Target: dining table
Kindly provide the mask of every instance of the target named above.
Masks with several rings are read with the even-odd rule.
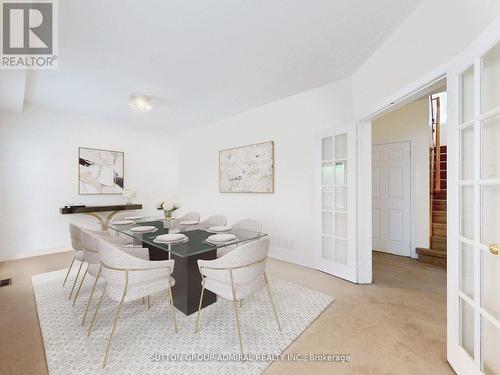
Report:
[[[217,258],[217,249],[232,246],[259,239],[267,235],[266,233],[252,231],[236,228],[226,228],[225,233],[233,234],[236,238],[226,242],[210,242],[209,237],[216,233],[210,229],[212,225],[204,223],[193,223],[185,224],[175,219],[167,220],[152,218],[141,218],[132,222],[122,221],[111,222],[108,226],[109,230],[114,231],[116,235],[131,237],[135,246],[140,246],[149,250],[149,258],[153,261],[173,259],[175,263],[172,275],[175,281],[172,291],[175,307],[187,316],[198,311],[200,296],[202,287],[201,283],[202,279],[197,263],[199,259],[206,260],[212,260]],[[186,237],[182,242],[172,243],[163,243],[155,240],[158,236],[172,233],[183,233]],[[216,302],[217,298],[216,294],[205,289],[201,309]],[[140,226],[150,226],[151,230],[147,232],[138,232],[136,228]]]

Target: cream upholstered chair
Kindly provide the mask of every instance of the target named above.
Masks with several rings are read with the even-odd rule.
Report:
[[[81,232],[82,234],[82,227],[72,223],[69,225],[69,229],[72,246],[75,251],[75,253],[63,283],[63,288],[65,284],[69,274],[71,270],[75,260],[79,261],[80,265],[76,276],[70,293],[69,298],[71,300],[75,286],[76,286],[82,267],[84,263],[88,263],[84,258],[84,251],[85,249],[82,243]],[[112,236],[108,231],[104,231],[85,229],[85,231],[95,236],[99,237],[104,238],[117,244],[124,246],[130,244],[130,240],[124,238],[120,238]],[[96,253],[98,249],[94,249]],[[91,255],[87,254],[87,258]],[[85,279],[85,273],[84,276]]]
[[[119,247],[123,251],[129,254],[142,259],[149,259],[149,250],[141,247],[136,247],[120,246],[116,243],[116,239],[108,236],[101,237],[96,236],[95,234],[87,230],[80,228],[80,235],[84,256],[84,262],[88,262],[88,265],[77,290],[73,302],[73,307],[75,304],[85,279],[86,275],[90,275],[95,278],[91,292],[84,313],[81,324],[84,325],[86,318],[95,290],[101,271],[101,261],[98,249],[100,239],[110,242]],[[149,296],[148,298],[148,308],[150,305]]]
[[[117,312],[113,324],[103,362],[103,367],[106,366],[108,356],[111,347],[112,339],[115,333],[121,310],[124,303],[139,299],[158,292],[167,290],[169,295],[171,314],[174,325],[175,332],[177,332],[177,326],[171,288],[176,282],[171,275],[174,268],[174,260],[152,261],[137,258],[121,250],[114,245],[101,239],[98,244],[98,248],[102,266],[101,275],[106,283],[97,305],[91,322],[88,331],[88,335],[90,335],[105,294],[113,300],[119,302]]]
[[[200,213],[198,212],[190,212],[185,214],[180,217],[175,219],[175,220],[179,222],[182,221],[199,221],[200,219]]]
[[[127,220],[128,217],[141,216],[143,215],[140,211],[132,210],[128,210],[126,211],[122,211],[114,215],[110,223],[111,224],[116,221]],[[131,238],[119,232],[109,228],[108,230],[111,237],[118,239],[116,243],[126,245],[130,244],[134,241]]]
[[[74,252],[73,258],[71,263],[66,274],[65,278],[63,282],[63,287],[64,287],[75,261],[76,260],[80,262],[80,266],[71,291],[69,296],[70,300],[77,280],[80,273],[83,262],[83,246],[80,239],[80,231],[79,227],[73,224],[69,224],[69,230],[72,248],[73,248]]]
[[[255,232],[262,233],[262,226],[260,222],[253,219],[247,218],[239,221],[232,225],[232,229],[238,229]],[[230,245],[217,250],[217,258],[225,255],[236,248],[234,245]]]
[[[83,264],[85,263],[84,258],[83,247],[80,234],[81,234],[81,229],[77,224],[69,223],[69,230],[72,247],[75,251],[72,261],[63,282],[63,288],[74,264],[75,260],[79,261],[80,263],[77,274],[73,283],[69,298],[71,300],[73,293],[75,287],[81,271]],[[106,237],[110,236],[109,232],[107,231],[90,230],[88,231],[96,235]]]
[[[226,225],[227,221],[227,218],[223,215],[213,215],[200,222],[201,227],[202,226],[208,227],[213,226],[222,226]]]
[[[132,210],[128,210],[126,211],[122,211],[113,216],[112,220],[110,221],[110,225],[111,224],[116,221],[129,220],[128,218],[131,217],[139,216],[143,216],[143,215],[140,211]],[[111,229],[109,231],[112,236],[118,236],[121,234]]]
[[[240,220],[232,225],[232,228],[250,231],[257,232],[261,233],[262,229],[262,225],[259,221],[252,219],[248,218]]]
[[[269,249],[269,239],[266,238],[249,242],[239,247],[233,251],[222,257],[214,260],[198,260],[198,264],[202,278],[202,289],[200,299],[197,321],[196,322],[195,333],[198,332],[204,289],[209,290],[223,298],[232,301],[234,306],[237,331],[241,353],[243,354],[243,348],[239,322],[239,314],[237,301],[247,297],[264,287],[268,288],[267,289],[278,328],[281,332],[281,328],[265,269],[265,263]]]
[[[91,232],[86,231],[79,227],[77,227],[79,239],[82,247],[83,255],[83,262],[88,264],[87,266],[73,300],[73,307],[75,304],[87,274],[89,274],[96,277],[100,266],[100,259],[97,247],[98,238],[90,233]]]

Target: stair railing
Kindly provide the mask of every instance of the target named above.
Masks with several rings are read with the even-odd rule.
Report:
[[[441,192],[441,180],[440,176],[441,168],[441,158],[440,129],[440,97],[433,98],[436,102],[435,130],[435,157],[434,155],[435,163],[435,172],[434,185],[435,183],[434,190],[436,192]]]
[[[441,160],[440,127],[440,96],[432,97],[431,94],[430,101],[432,124],[432,132],[433,146],[430,153],[430,191],[429,214],[429,243],[431,243],[431,239],[433,235],[433,199],[434,193],[437,193],[441,191]],[[434,101],[436,110],[434,114]]]

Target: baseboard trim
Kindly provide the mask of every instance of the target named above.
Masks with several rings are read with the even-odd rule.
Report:
[[[304,263],[295,259],[283,255],[283,251],[280,251],[279,248],[273,247],[271,247],[269,252],[268,257],[276,259],[282,261],[297,265],[313,269],[316,269],[315,265]]]
[[[3,262],[22,259],[40,256],[58,253],[64,252],[71,251],[71,247],[62,247],[60,248],[54,248],[36,252],[26,253],[16,254],[5,256],[0,257],[0,263]]]
[[[64,252],[71,251],[71,247],[67,247],[55,248],[36,252],[28,253],[17,254],[5,256],[0,257],[0,263],[3,262],[34,257],[52,254]],[[284,256],[277,251],[271,251],[269,257],[282,261],[309,268],[316,269],[313,265],[309,264],[305,264],[294,259],[289,258]]]

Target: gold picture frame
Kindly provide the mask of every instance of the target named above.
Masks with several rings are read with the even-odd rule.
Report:
[[[78,195],[121,195],[124,189],[125,183],[125,173],[124,152],[120,151],[85,147],[78,147],[77,163],[78,173]],[[111,173],[117,173],[117,177],[113,175],[113,185],[105,186],[103,183],[98,186],[98,182],[88,180],[85,181],[86,176],[88,176],[88,172],[84,168],[90,168],[89,160],[85,158],[85,153],[107,153],[112,155],[114,159],[113,169]],[[111,165],[106,166],[108,170]]]

